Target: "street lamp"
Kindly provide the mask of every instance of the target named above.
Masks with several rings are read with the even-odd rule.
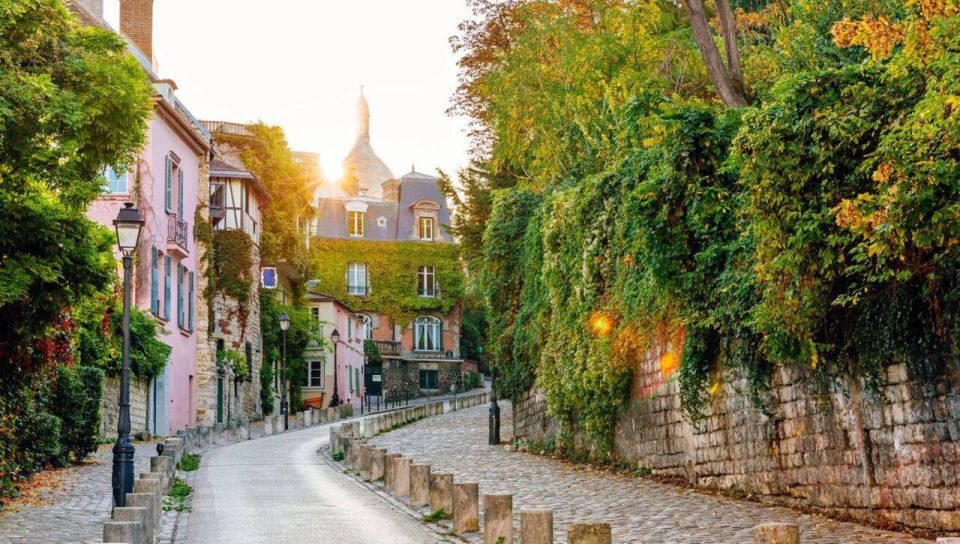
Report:
[[[289,327],[289,318],[288,314],[284,312],[279,315],[279,321],[282,334],[282,367],[284,374],[281,381],[284,389],[281,396],[281,413],[284,418],[284,429],[288,430],[288,413],[289,409],[288,400],[289,388],[287,383],[286,368],[286,338]]]
[[[334,328],[330,336],[333,346],[334,381],[334,389],[330,404],[329,406],[335,407],[340,405],[340,400],[338,390],[338,376],[337,353],[337,348],[340,337],[339,332]]]
[[[121,381],[119,401],[118,436],[113,451],[112,482],[114,505],[118,507],[124,507],[127,493],[133,493],[134,473],[134,459],[135,449],[130,437],[131,424],[130,419],[130,385],[129,381],[130,363],[130,325],[131,281],[133,261],[144,220],[132,202],[126,202],[114,222],[119,248],[122,255],[123,271],[123,304],[122,351]]]

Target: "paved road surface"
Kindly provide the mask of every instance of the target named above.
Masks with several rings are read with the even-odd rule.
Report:
[[[315,451],[329,440],[329,424],[300,431],[240,443],[212,450],[204,454],[195,482],[195,493],[187,533],[187,542],[199,544],[234,543],[413,544],[443,542],[418,522],[362,487],[321,460]]]

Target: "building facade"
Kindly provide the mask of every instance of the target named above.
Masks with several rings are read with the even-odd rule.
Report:
[[[153,113],[148,125],[144,147],[128,171],[117,172],[105,167],[103,195],[88,209],[88,217],[110,228],[124,202],[134,201],[145,220],[137,252],[133,302],[154,317],[162,330],[160,340],[172,348],[164,373],[147,383],[134,383],[132,394],[133,432],[148,431],[153,434],[168,435],[197,423],[198,363],[207,360],[205,320],[198,317],[205,285],[200,256],[203,251],[193,234],[194,218],[204,216],[210,146],[210,135],[176,96],[176,83],[157,75],[152,52],[152,0],[120,0],[120,33],[127,39],[130,51],[140,64],[154,88]],[[116,428],[116,379],[108,379],[103,404],[103,427],[106,435]],[[84,23],[109,28],[102,20],[102,2],[74,2],[71,7]]]
[[[303,407],[324,408],[330,406],[335,390],[340,404],[351,404],[357,412],[363,399],[364,351],[363,336],[364,326],[361,316],[335,298],[308,291],[305,302],[318,325],[319,336],[324,342],[311,344],[305,353],[307,378],[302,389]]]
[[[364,380],[373,395],[381,395],[390,400],[445,392],[461,384],[460,340],[462,279],[456,256],[453,237],[442,228],[450,221],[450,211],[439,187],[437,178],[414,170],[397,178],[376,154],[371,144],[370,108],[362,93],[358,105],[358,131],[356,143],[344,161],[344,178],[338,183],[326,183],[317,191],[314,218],[310,226],[313,282],[309,291],[342,300],[357,312],[362,321],[363,337],[377,346],[382,362],[381,368],[369,363],[369,377]]]

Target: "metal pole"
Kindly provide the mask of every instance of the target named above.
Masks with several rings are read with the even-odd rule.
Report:
[[[282,361],[283,375],[281,381],[283,388],[281,400],[281,412],[284,418],[284,431],[289,428],[288,423],[289,401],[288,397],[289,391],[289,387],[287,383],[286,370],[286,338],[287,334],[284,329],[282,332]]]
[[[340,401],[338,389],[338,375],[337,352],[337,344],[336,341],[333,345],[334,378],[334,390],[330,405],[331,406],[335,407],[340,405]]]
[[[130,419],[130,395],[129,391],[130,353],[130,313],[131,297],[132,255],[123,255],[123,262],[124,275],[123,280],[124,287],[123,298],[123,337],[121,378],[119,402],[118,435],[113,451],[112,481],[114,505],[118,507],[124,507],[127,493],[132,493],[134,478],[134,459],[135,449],[130,437],[131,424]]]
[[[488,426],[488,443],[491,445],[500,445],[500,410],[498,405],[495,387],[496,372],[494,369],[491,373],[491,387]]]

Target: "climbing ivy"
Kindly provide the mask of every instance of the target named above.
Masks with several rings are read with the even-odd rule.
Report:
[[[308,268],[312,279],[320,280],[314,290],[339,298],[354,310],[384,314],[400,325],[408,324],[419,314],[425,312],[448,313],[462,298],[464,291],[464,280],[458,260],[456,247],[452,244],[411,242],[332,239],[319,237],[312,239]],[[349,263],[365,263],[368,271],[369,293],[365,296],[347,295],[347,271]],[[434,266],[440,296],[434,297],[419,297],[417,290],[417,271],[420,266]]]

